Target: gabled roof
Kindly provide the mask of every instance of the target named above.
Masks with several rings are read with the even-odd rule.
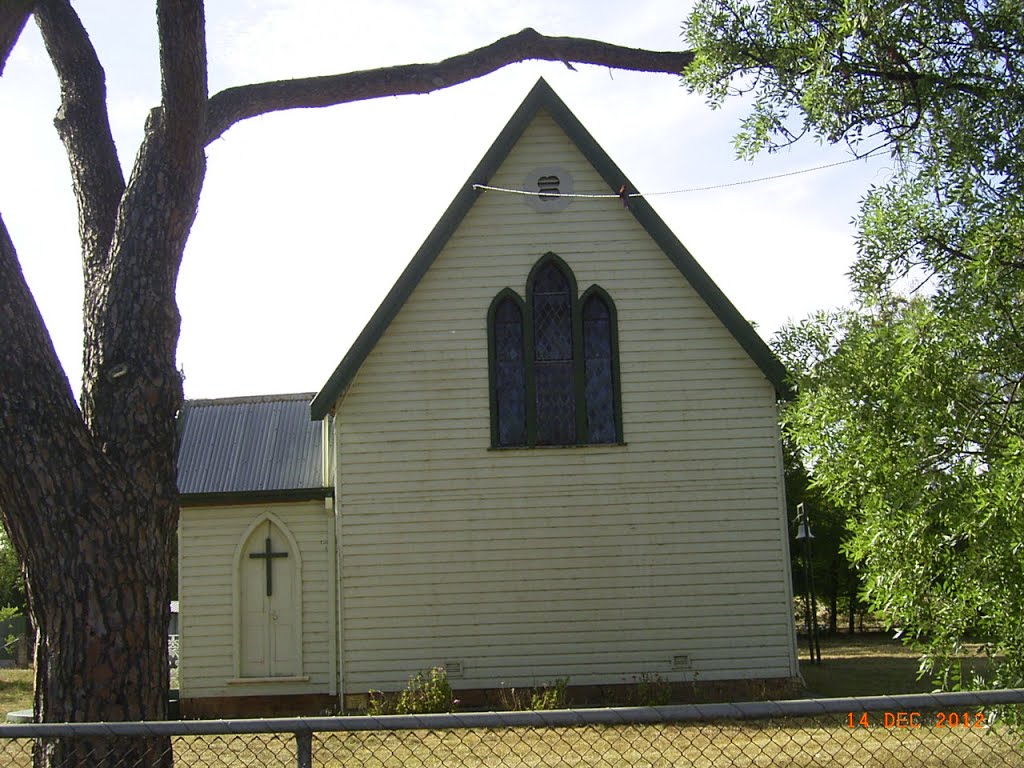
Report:
[[[308,405],[312,393],[186,401],[179,418],[178,487],[183,504],[215,503],[223,496],[232,495],[232,501],[310,498],[322,498],[331,492],[324,487],[322,441],[322,426],[309,420]]]
[[[369,354],[482,192],[473,185],[487,185],[539,110],[547,111],[607,183],[610,193],[616,193],[624,183],[633,194],[636,188],[542,77],[510,119],[335,370],[310,405],[311,417],[318,420],[327,415],[335,402],[344,392]],[[784,366],[643,197],[630,197],[629,208],[637,220],[657,243],[761,370],[781,396],[790,397]]]

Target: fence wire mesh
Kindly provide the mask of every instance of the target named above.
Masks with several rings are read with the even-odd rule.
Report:
[[[33,751],[50,755],[44,765],[131,768],[146,766],[306,766],[392,768],[438,768],[442,766],[547,768],[661,766],[729,767],[806,766],[872,767],[933,766],[1024,767],[1024,733],[999,720],[1011,707],[1024,705],[1024,690],[963,694],[674,707],[410,716],[21,726],[0,726],[0,765],[33,766]]]

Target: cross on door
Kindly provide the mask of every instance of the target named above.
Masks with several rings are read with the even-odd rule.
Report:
[[[272,558],[287,558],[288,552],[273,552],[271,538],[267,537],[265,541],[265,551],[250,553],[249,557],[253,559],[264,559],[266,571],[266,596],[272,596]]]

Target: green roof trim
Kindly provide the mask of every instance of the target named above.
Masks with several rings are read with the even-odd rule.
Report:
[[[542,77],[533,88],[505,126],[337,367],[310,405],[313,420],[323,420],[346,389],[367,357],[482,192],[473,188],[474,184],[488,184],[536,114],[542,110],[547,111],[607,183],[611,194],[617,192],[624,183],[632,194],[638,190]],[[793,395],[785,368],[766,344],[643,197],[630,197],[629,210],[708,305],[773,385],[780,396],[789,400]]]

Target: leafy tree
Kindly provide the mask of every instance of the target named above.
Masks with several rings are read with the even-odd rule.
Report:
[[[0,523],[0,608],[12,608],[19,614],[24,614],[26,610],[24,584],[17,555],[11,544],[4,528]]]
[[[41,721],[162,719],[166,712],[168,581],[177,518],[175,418],[182,401],[182,384],[174,363],[179,329],[175,281],[206,171],[205,146],[242,120],[278,110],[327,106],[385,96],[428,92],[474,79],[514,62],[530,59],[587,63],[641,71],[679,73],[693,57],[688,53],[635,50],[584,39],[544,37],[529,28],[479,49],[437,63],[400,66],[321,77],[243,85],[208,95],[203,2],[199,0],[156,0],[162,99],[150,113],[130,177],[124,178],[112,138],[106,106],[104,72],[87,33],[68,0],[6,0],[0,6],[0,73],[29,15],[34,16],[60,84],[62,101],[54,125],[66,149],[78,208],[85,290],[83,383],[80,404],[76,402],[20,268],[14,244],[0,219],[0,514],[25,567],[29,610],[37,628],[35,710]],[[72,744],[59,740],[36,744],[37,765],[161,764],[170,761],[167,741],[81,739]]]
[[[786,415],[787,428],[828,500],[857,512],[849,551],[862,565],[870,603],[927,650],[924,665],[946,673],[966,637],[980,639],[990,653],[1005,655],[990,683],[1009,686],[1024,682],[1024,566],[1020,557],[1024,543],[1021,385],[1024,375],[1024,341],[1019,320],[1024,297],[1024,16],[1019,0],[957,0],[947,3],[846,0],[700,0],[686,24],[686,35],[699,54],[685,77],[716,106],[733,94],[745,94],[753,104],[736,137],[740,154],[777,150],[803,136],[847,144],[857,154],[888,152],[895,167],[889,180],[867,191],[859,217],[859,254],[851,272],[860,307],[824,315],[786,329],[781,341],[803,364],[798,402]]]
[[[807,453],[795,439],[793,433],[784,430],[782,436],[786,489],[791,531],[797,531],[797,505],[803,503],[807,509],[813,534],[813,580],[819,603],[828,612],[828,630],[834,633],[839,630],[840,613],[844,615],[847,632],[855,632],[858,617],[862,617],[867,605],[859,597],[860,581],[856,570],[844,552],[851,533],[847,530],[851,512],[823,492],[807,465]],[[791,375],[802,381],[810,363],[808,339],[790,328],[788,333],[778,335],[772,342],[773,350]],[[804,558],[805,550],[801,543],[795,542],[791,546],[791,566],[794,579],[794,591],[798,601],[806,594]]]
[[[855,571],[844,553],[844,545],[849,535],[847,531],[848,514],[825,496],[812,482],[813,478],[804,465],[798,448],[788,434],[783,434],[783,447],[788,519],[791,536],[795,536],[799,526],[797,506],[804,503],[813,535],[812,555],[813,585],[818,609],[826,611],[828,632],[838,632],[841,617],[845,619],[847,631],[854,632],[857,618],[864,606],[858,597],[858,579]],[[794,594],[798,604],[798,627],[803,625],[806,607],[805,602],[808,592],[805,563],[806,549],[804,544],[791,538],[790,549],[791,570],[793,577]]]
[[[982,640],[991,654],[1006,654],[990,684],[1017,685],[1021,674],[1024,565],[1020,559],[1024,522],[1019,503],[1024,476],[1020,460],[1023,413],[1003,380],[986,372],[990,350],[971,329],[938,314],[930,299],[892,297],[885,306],[870,311],[834,313],[786,329],[782,336],[814,358],[801,380],[802,394],[797,405],[785,414],[786,428],[813,459],[816,482],[834,502],[859,511],[847,549],[862,565],[868,599],[894,623],[926,648],[925,665],[939,673],[945,686],[963,685],[953,660],[968,637]]]

